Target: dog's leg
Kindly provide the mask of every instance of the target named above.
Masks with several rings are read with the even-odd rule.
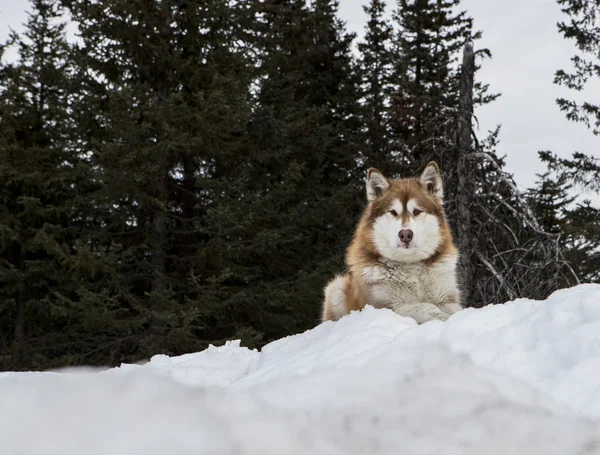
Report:
[[[425,303],[398,303],[391,306],[391,309],[399,315],[413,318],[419,324],[434,320],[446,321],[450,316],[449,314],[443,311],[438,307],[431,303],[423,302]]]
[[[349,313],[348,309],[346,289],[347,285],[347,275],[340,275],[333,279],[325,288],[325,300],[323,306],[322,321],[332,320],[334,321]]]

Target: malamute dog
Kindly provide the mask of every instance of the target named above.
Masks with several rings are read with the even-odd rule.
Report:
[[[442,179],[437,164],[431,161],[418,178],[388,179],[375,169],[369,169],[367,176],[367,196],[369,204],[365,210],[347,252],[346,260],[348,272],[335,278],[326,286],[322,320],[336,320],[354,310],[360,310],[368,304],[378,308],[389,308],[400,315],[414,318],[419,324],[432,320],[445,321],[452,314],[462,309],[456,274],[458,251],[454,244],[443,209],[443,192]]]

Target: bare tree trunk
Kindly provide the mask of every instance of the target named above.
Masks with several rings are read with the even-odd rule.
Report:
[[[462,291],[463,305],[472,306],[475,302],[470,302],[468,290],[474,278],[471,265],[472,238],[471,237],[472,227],[469,203],[472,197],[469,186],[469,164],[468,155],[473,152],[472,119],[474,111],[473,104],[473,89],[474,83],[475,61],[472,42],[468,42],[464,48],[460,79],[460,91],[457,136],[457,177],[458,187],[456,193],[456,206],[459,218],[457,225],[457,245],[460,251],[459,267],[460,273],[459,278]]]
[[[195,189],[196,168],[193,157],[186,153],[183,157],[182,161],[183,165],[183,192],[184,190],[182,209],[185,220],[189,220],[193,219],[195,211],[195,204],[196,200]]]
[[[145,341],[145,347],[149,352],[155,354],[161,347],[161,336],[164,332],[166,324],[162,314],[167,289],[166,278],[167,232],[167,209],[166,205],[167,187],[167,178],[163,166],[161,169],[162,175],[156,183],[156,189],[154,193],[154,200],[151,206],[151,230],[150,245],[152,249],[151,266],[152,271],[151,280],[151,295],[149,303],[149,324]],[[161,158],[161,166],[165,163],[167,159]]]
[[[167,210],[167,198],[168,164],[169,166],[168,154],[166,150],[160,150],[157,157],[158,163],[158,180],[156,183],[156,189],[152,206],[152,233],[151,237],[152,253],[152,261],[153,279],[151,287],[152,293],[162,294],[166,290],[165,279],[166,262]],[[167,96],[168,90],[163,86],[158,89],[156,93],[156,105],[159,112]],[[157,128],[157,143],[161,144],[163,140],[164,125],[159,121]]]
[[[166,212],[165,202],[167,197],[166,176],[162,176],[157,183],[157,199],[154,204],[153,212],[152,231],[153,267],[153,273],[152,292],[163,293],[166,287],[164,282],[166,259]]]
[[[25,329],[24,330],[25,322],[25,300],[23,297],[23,293],[21,290],[16,300],[16,314],[14,334],[13,353],[13,363],[18,369],[21,362]]]

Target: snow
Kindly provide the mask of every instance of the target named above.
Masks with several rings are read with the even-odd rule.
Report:
[[[0,445],[2,454],[118,455],[208,454],[212,455],[377,454],[600,454],[600,285],[583,285],[553,293],[546,301],[517,300],[506,304],[462,311],[443,323],[437,321],[418,326],[412,319],[400,317],[390,311],[370,308],[265,346],[260,352],[241,347],[239,341],[178,357],[156,356],[144,365],[127,365],[103,371],[73,370],[39,373],[0,373]]]

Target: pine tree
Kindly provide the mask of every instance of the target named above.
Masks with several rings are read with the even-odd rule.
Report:
[[[0,321],[5,348],[0,351],[0,368],[37,368],[58,363],[68,339],[64,332],[82,313],[83,309],[69,306],[64,301],[77,298],[78,281],[87,275],[80,266],[80,253],[75,246],[80,239],[82,224],[77,214],[81,195],[87,185],[89,173],[73,145],[72,137],[73,123],[72,100],[70,96],[73,74],[73,66],[70,47],[65,38],[65,24],[61,22],[62,11],[53,0],[33,0],[23,36],[13,34],[10,45],[18,50],[17,60],[1,68],[0,77]]]
[[[569,120],[582,123],[592,130],[595,135],[600,134],[600,108],[597,102],[588,98],[591,96],[590,85],[600,77],[599,55],[600,47],[600,28],[599,23],[600,5],[596,2],[576,0],[557,0],[563,12],[569,20],[558,24],[559,31],[564,37],[575,41],[578,52],[571,60],[573,67],[571,71],[557,70],[554,83],[580,93],[579,100],[560,98],[556,100],[559,107]],[[592,205],[590,201],[576,198],[566,207],[554,207],[555,212],[560,214],[561,222],[559,226],[560,234],[564,241],[565,254],[582,281],[598,281],[599,256],[597,252],[600,244],[597,226],[599,221],[600,209]],[[555,177],[545,185],[562,185],[566,187],[565,191],[582,188],[600,194],[600,165],[599,160],[579,152],[574,153],[571,159],[561,159],[550,152],[540,152],[540,158],[548,167],[548,174]],[[543,198],[544,187],[540,185],[534,191],[537,197]]]
[[[362,7],[369,18],[364,39],[357,47],[360,53],[359,70],[361,87],[362,123],[367,148],[363,153],[364,168],[377,167],[386,175],[393,175],[398,172],[399,162],[403,157],[394,156],[391,145],[390,118],[391,97],[394,89],[393,80],[393,72],[395,60],[392,48],[393,28],[387,21],[385,17],[386,4],[381,0],[371,0],[370,5]]]
[[[222,216],[221,228],[233,230],[236,225],[237,242],[227,241],[232,265],[226,269],[231,275],[221,284],[230,294],[224,302],[237,310],[239,319],[249,321],[248,326],[261,333],[265,341],[314,326],[318,322],[323,286],[328,277],[343,267],[343,252],[350,238],[361,200],[356,162],[358,147],[355,139],[359,134],[356,75],[353,70],[351,55],[352,36],[346,34],[337,16],[337,1],[316,1],[308,7],[305,1],[262,1],[257,7],[260,40],[257,44],[260,68],[255,105],[249,130],[250,154],[246,169],[245,182],[237,200],[229,217]]]
[[[546,163],[550,170],[556,172],[560,172],[561,181],[568,182],[572,185],[575,185],[583,189],[595,192],[600,192],[600,159],[578,152],[574,152],[571,159],[561,159],[551,153],[552,152],[540,152],[540,157],[542,161]]]
[[[592,205],[590,200],[583,199],[574,191],[580,187],[600,194],[600,160],[578,153],[573,154],[572,159],[563,159],[548,151],[540,152],[540,158],[548,167],[548,171],[543,175],[536,188],[531,191],[534,206],[538,211],[542,211],[542,219],[548,224],[547,228],[560,236],[560,243],[565,256],[570,262],[581,282],[598,282],[600,278],[598,271],[600,266],[600,209]]]
[[[574,39],[579,53],[571,59],[573,66],[572,71],[558,70],[555,76],[555,83],[581,93],[589,83],[600,78],[600,3],[583,0],[558,0],[562,12],[568,16],[568,22],[560,22],[558,26],[559,32],[567,39]],[[572,99],[558,98],[557,103],[561,111],[565,112],[568,119],[577,122],[582,122],[596,134],[600,134],[600,107],[596,101],[586,101],[580,102]]]
[[[577,203],[575,207],[570,209],[566,216],[567,224],[565,227],[565,231],[568,241],[565,255],[572,265],[581,282],[590,283],[600,283],[600,208],[592,204],[590,200],[584,200]]]
[[[231,325],[225,306],[211,295],[209,284],[221,259],[212,246],[219,242],[220,228],[214,215],[229,188],[227,180],[239,162],[237,154],[247,121],[248,106],[249,65],[238,42],[243,37],[246,9],[244,5],[232,6],[225,0],[100,2],[68,0],[67,4],[74,19],[78,22],[83,43],[79,55],[83,78],[79,106],[79,133],[99,175],[103,190],[96,193],[92,204],[96,211],[93,216],[98,222],[89,242],[109,272],[91,286],[89,298],[96,298],[101,288],[105,290],[104,300],[113,302],[120,311],[109,336],[110,351],[98,352],[110,361],[139,358],[159,353],[178,353],[201,349],[211,342],[221,342],[236,333],[223,328]]]
[[[529,202],[535,215],[539,221],[542,228],[547,232],[554,234],[564,234],[566,222],[565,215],[568,211],[570,205],[575,201],[575,197],[571,195],[573,186],[563,174],[554,179],[551,172],[548,171],[543,174],[539,175],[536,184],[537,188],[530,190],[528,195]]]
[[[397,57],[394,74],[397,86],[393,100],[392,123],[397,146],[410,159],[411,165],[423,166],[433,159],[440,161],[443,169],[444,130],[449,117],[456,111],[459,92],[459,80],[458,65],[461,49],[468,40],[476,40],[480,37],[480,32],[474,32],[472,20],[464,11],[456,12],[460,4],[460,0],[398,0],[398,7],[394,14],[394,18],[399,27],[395,40],[395,53]]]

